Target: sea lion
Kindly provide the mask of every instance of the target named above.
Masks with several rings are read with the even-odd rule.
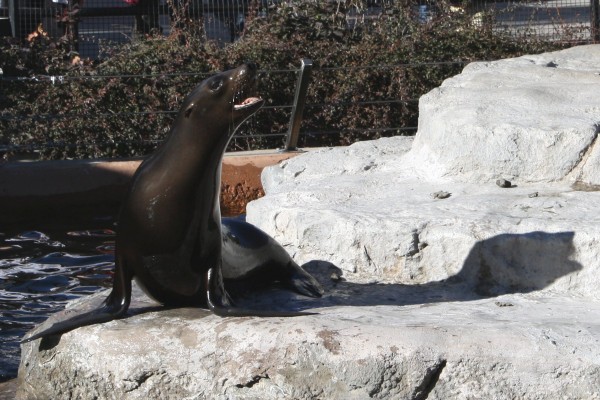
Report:
[[[255,226],[238,219],[230,218],[222,218],[222,236],[223,240],[222,255],[222,269],[226,288],[236,282],[238,286],[250,287],[254,289],[267,285],[275,281],[296,292],[311,297],[322,297],[323,290],[318,281],[298,265],[289,255],[283,247],[267,234]]]
[[[55,323],[47,329],[24,338],[22,343],[51,335],[61,334],[82,326],[109,321],[124,316],[130,304],[133,278],[148,295],[164,305],[207,307],[220,316],[258,315],[263,316],[293,316],[307,314],[295,312],[273,312],[266,310],[247,310],[234,307],[224,287],[223,275],[230,279],[240,279],[258,277],[263,281],[278,280],[302,294],[316,297],[324,293],[317,281],[294,262],[280,245],[259,229],[242,221],[228,220],[221,221],[219,201],[222,158],[229,140],[241,123],[253,114],[263,105],[264,101],[255,95],[257,70],[254,64],[246,64],[235,69],[215,75],[205,80],[187,96],[173,125],[168,139],[148,158],[142,163],[134,175],[130,189],[122,205],[117,226],[115,261],[116,265],[112,290],[102,307]]]

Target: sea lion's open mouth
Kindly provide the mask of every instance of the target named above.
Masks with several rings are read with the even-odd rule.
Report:
[[[251,106],[256,104],[262,102],[262,99],[258,97],[248,97],[239,104],[235,104],[234,106],[234,110],[241,110],[245,108],[251,107]]]
[[[255,65],[250,63],[251,64],[246,64],[236,70],[235,74],[235,78],[237,85],[232,102],[232,110],[234,118],[238,119],[242,118],[243,119],[247,118],[253,114],[263,106],[264,101],[257,93],[257,69]]]

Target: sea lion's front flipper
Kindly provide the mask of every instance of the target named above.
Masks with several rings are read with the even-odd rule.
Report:
[[[222,274],[220,268],[210,268],[206,274],[207,289],[206,298],[209,309],[219,316],[225,316],[221,314],[222,310],[230,309],[233,307],[233,303],[224,286]]]
[[[101,306],[90,311],[83,311],[75,307],[71,309],[63,310],[62,315],[63,319],[52,322],[50,326],[22,339],[21,343],[29,342],[37,339],[43,337],[62,334],[83,326],[91,325],[110,321],[124,316],[130,304],[132,288],[131,285],[131,276],[123,271],[123,268],[117,267],[113,282],[113,288],[110,294],[104,301]]]

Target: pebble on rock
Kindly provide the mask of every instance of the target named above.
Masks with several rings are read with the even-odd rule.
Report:
[[[445,199],[450,197],[451,195],[451,193],[443,191],[437,191],[439,192],[432,193],[431,196],[435,199]]]
[[[499,179],[497,180],[496,181],[496,185],[502,188],[508,188],[512,187],[512,183],[509,181],[505,179]]]

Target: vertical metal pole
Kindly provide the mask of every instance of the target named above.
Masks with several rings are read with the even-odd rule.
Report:
[[[592,37],[591,38],[593,42],[600,42],[600,0],[590,0],[591,9],[590,15],[591,21],[591,33]]]
[[[11,23],[12,36],[16,38],[20,36],[20,15],[18,7],[19,0],[9,0],[8,4],[9,10],[9,19]]]
[[[76,52],[79,52],[79,27],[80,17],[79,13],[81,9],[83,4],[83,0],[76,0],[78,1],[70,0],[69,5],[70,11],[76,15],[74,17],[71,15],[69,19],[69,23],[71,26],[71,32],[72,36],[71,39],[73,47]]]
[[[312,68],[313,64],[311,59],[302,59],[300,72],[296,88],[295,96],[291,115],[290,124],[284,149],[284,151],[293,151],[297,150],[297,146],[306,98],[306,94],[309,82],[312,72]]]

